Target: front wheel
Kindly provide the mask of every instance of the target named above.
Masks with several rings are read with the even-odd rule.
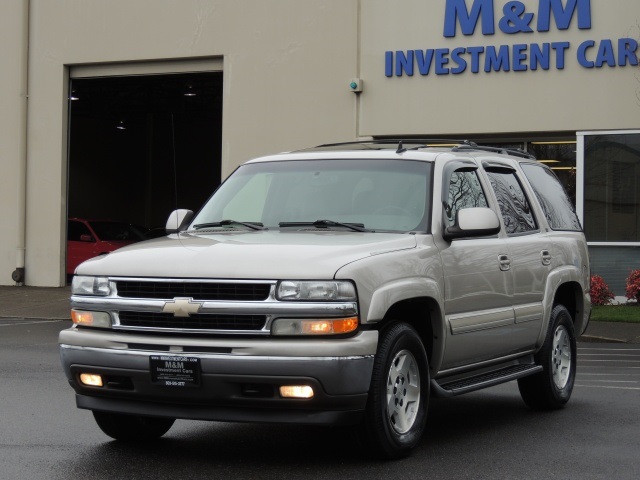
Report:
[[[364,443],[376,453],[387,458],[398,458],[408,455],[421,438],[425,428],[429,396],[429,384],[428,361],[423,345],[416,331],[406,323],[397,323],[382,332],[374,365],[366,412],[361,431]]]
[[[165,434],[171,427],[176,420],[171,418],[148,417],[144,416],[127,415],[108,412],[92,411],[93,415],[96,422],[102,431],[108,436],[117,440],[128,441],[146,441],[156,439]]]
[[[556,305],[552,311],[549,328],[544,344],[536,356],[536,363],[543,366],[543,370],[537,374],[519,379],[518,384],[521,396],[526,404],[531,408],[539,410],[544,409],[557,409],[563,407],[568,401],[572,393],[576,372],[576,338],[572,319],[567,309],[562,305]]]

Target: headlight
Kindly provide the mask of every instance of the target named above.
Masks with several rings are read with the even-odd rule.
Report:
[[[350,333],[357,329],[359,322],[357,317],[348,317],[350,318],[328,319],[289,319],[285,318],[277,319],[273,322],[271,330],[272,335],[290,336],[309,335],[313,336],[322,335],[338,335]]]
[[[71,290],[72,294],[77,295],[106,296],[110,294],[111,292],[108,278],[104,277],[78,276],[74,276],[72,282],[72,286]]]
[[[346,281],[281,281],[278,285],[276,295],[279,300],[290,301],[356,301],[356,292],[353,283]]]

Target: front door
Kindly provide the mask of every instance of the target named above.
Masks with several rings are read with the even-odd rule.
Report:
[[[514,312],[512,303],[513,281],[509,260],[509,253],[504,239],[496,237],[486,238],[456,239],[440,248],[445,277],[445,307],[447,338],[442,368],[448,369],[480,362],[495,357],[497,353],[506,353],[510,350],[508,337],[514,322]],[[458,209],[490,206],[475,169],[463,168],[453,173],[451,177],[444,221],[447,226],[453,225]]]

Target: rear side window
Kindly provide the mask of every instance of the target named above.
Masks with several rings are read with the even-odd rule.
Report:
[[[529,201],[524,192],[520,183],[513,172],[495,171],[487,171],[490,182],[495,192],[500,209],[507,234],[520,234],[532,232],[537,230],[537,226],[531,209]]]
[[[537,164],[520,164],[527,178],[532,186],[544,212],[546,218],[551,228],[555,230],[581,231],[582,229],[574,208],[565,191],[562,185],[554,173],[545,166]]]

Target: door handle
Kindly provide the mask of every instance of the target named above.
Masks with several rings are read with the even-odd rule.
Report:
[[[510,260],[508,256],[509,255],[499,255],[498,259],[499,261],[500,270],[502,271],[506,271],[510,270]]]
[[[544,266],[549,266],[551,263],[552,257],[548,250],[545,250],[541,251],[541,261]]]

